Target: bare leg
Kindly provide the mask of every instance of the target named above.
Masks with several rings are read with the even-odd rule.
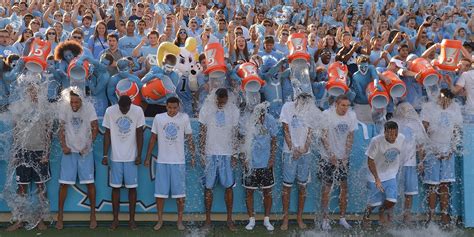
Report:
[[[447,225],[450,223],[449,208],[449,200],[450,196],[449,189],[449,183],[441,183],[439,187],[440,203],[441,216],[441,220],[443,225]]]
[[[46,190],[45,185],[43,183],[40,183],[36,184],[38,188],[38,195],[41,202],[45,202],[47,201]],[[47,229],[47,225],[44,223],[43,219],[41,219],[38,224],[37,228],[40,230],[45,230]]]
[[[61,230],[63,229],[63,214],[65,199],[66,201],[68,186],[70,185],[64,184],[60,184],[59,191],[59,192],[58,213],[56,227],[56,229]]]
[[[272,203],[272,189],[270,188],[266,189],[263,189],[264,201],[264,208],[265,216],[267,216],[269,217],[271,211]]]
[[[339,197],[340,207],[340,214],[341,218],[344,218],[346,213],[347,207],[347,192],[348,188],[347,181],[341,181],[340,184],[340,193]]]
[[[364,214],[362,225],[363,229],[369,229],[371,226],[370,216],[372,212],[373,208],[374,207],[369,206],[368,205]]]
[[[283,186],[282,198],[283,214],[283,219],[282,224],[280,228],[282,230],[287,230],[288,228],[288,212],[290,200],[290,197],[291,187]]]
[[[135,222],[135,211],[136,207],[137,195],[136,188],[130,188],[129,191],[129,227],[134,230],[137,229],[137,226]]]
[[[232,220],[233,202],[233,191],[232,187],[225,189],[225,200],[227,212],[227,225],[230,231],[236,231],[236,229],[234,225]]]
[[[404,214],[403,219],[404,217],[404,222],[405,224],[409,224],[411,221],[411,217],[412,199],[413,195],[405,195],[404,210]]]
[[[177,204],[178,214],[177,226],[178,230],[185,230],[185,227],[183,223],[183,215],[185,203],[185,198],[177,198],[176,200]]]
[[[95,229],[97,227],[96,214],[96,191],[95,184],[93,183],[89,184],[87,184],[88,193],[88,197],[90,202],[90,224],[89,228],[91,229]]]
[[[386,226],[389,224],[390,224],[390,218],[386,219],[385,216],[385,212],[390,210],[395,204],[396,203],[385,200],[381,207],[380,206],[379,213],[379,220],[381,224],[381,225]]]
[[[300,229],[306,229],[307,226],[306,225],[303,220],[302,216],[303,214],[305,201],[306,193],[306,186],[304,185],[299,185],[298,198],[298,203],[297,218],[297,222]]]
[[[156,198],[156,206],[158,215],[158,219],[157,223],[154,227],[154,230],[160,230],[163,224],[163,212],[165,199],[163,198]]]
[[[113,188],[112,191],[112,205],[113,215],[113,219],[112,223],[110,227],[111,230],[115,230],[119,225],[118,214],[119,214],[120,206],[120,188]]]
[[[17,220],[17,222],[10,226],[6,229],[7,232],[11,232],[23,227],[23,223],[22,220]],[[20,184],[22,185],[18,185],[18,194],[21,196],[25,196],[27,192],[28,186],[29,185]]]
[[[205,206],[206,218],[204,228],[209,228],[212,226],[211,217],[211,211],[213,199],[213,196],[212,189],[205,189]]]
[[[428,219],[427,223],[431,222],[432,218],[433,220],[436,205],[437,197],[437,189],[438,189],[437,185],[428,185],[428,197],[427,195],[429,211],[428,215]]]
[[[331,185],[323,182],[323,183],[321,186],[321,207],[322,217],[323,219],[327,219],[328,217],[328,213],[329,197],[331,189]]]
[[[246,189],[246,200],[247,212],[249,217],[254,217],[254,190],[252,189]]]

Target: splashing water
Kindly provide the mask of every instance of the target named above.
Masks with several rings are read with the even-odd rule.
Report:
[[[290,78],[291,83],[293,87],[293,92],[295,97],[303,92],[308,94],[313,95],[312,87],[309,75],[309,69],[308,64],[304,63],[291,63],[290,66],[291,71]]]
[[[21,221],[25,223],[25,229],[33,229],[42,220],[50,220],[49,207],[49,203],[45,195],[45,191],[31,185],[25,187],[26,194],[21,194],[18,190],[18,178],[16,172],[17,168],[22,167],[30,168],[38,174],[40,180],[46,180],[50,177],[45,177],[40,171],[39,161],[29,156],[24,154],[28,151],[41,151],[43,155],[48,154],[51,147],[50,141],[54,130],[53,122],[57,114],[54,104],[48,103],[48,81],[42,80],[40,75],[28,72],[20,75],[14,85],[10,100],[9,111],[2,114],[2,122],[6,128],[0,135],[3,144],[10,144],[12,145],[3,147],[4,151],[2,158],[7,161],[6,181],[3,192],[0,197],[6,202],[11,211],[12,215],[11,221]],[[36,159],[42,159],[41,156]]]

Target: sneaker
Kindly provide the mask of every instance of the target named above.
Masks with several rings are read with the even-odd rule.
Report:
[[[268,231],[272,231],[274,230],[274,226],[270,223],[270,220],[268,216],[264,217],[264,225]]]
[[[329,219],[323,219],[321,227],[323,231],[326,231],[331,230],[330,222]]]
[[[346,229],[351,229],[352,227],[346,220],[345,218],[340,218],[339,220],[339,224],[345,228]]]
[[[254,217],[250,217],[249,219],[249,223],[246,225],[245,229],[248,230],[253,230],[255,226],[255,219]]]

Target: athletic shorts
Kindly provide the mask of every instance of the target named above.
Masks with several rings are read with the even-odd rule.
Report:
[[[368,205],[374,207],[382,205],[382,203],[386,200],[395,203],[397,202],[397,187],[398,189],[396,177],[393,179],[387,180],[382,182],[382,186],[384,190],[384,192],[382,192],[376,187],[375,182],[367,182],[367,188],[369,193],[368,200]]]
[[[158,198],[167,198],[171,196],[171,198],[184,198],[186,195],[186,186],[185,182],[186,178],[186,169],[185,164],[168,164],[156,163],[155,191],[154,196]]]
[[[50,172],[49,162],[47,163],[42,163],[40,162],[43,157],[44,151],[36,151],[20,150],[17,155],[17,159],[22,161],[20,165],[16,169],[16,180],[18,184],[30,184],[31,182],[38,183],[44,183],[48,181],[51,177]]]
[[[347,181],[348,171],[348,163],[345,167],[342,163],[342,160],[337,160],[338,164],[337,166],[330,163],[331,162],[325,159],[323,157],[319,162],[318,170],[317,175],[318,173],[318,178],[327,184],[332,184],[334,181],[339,182],[343,181]]]
[[[243,174],[243,186],[248,189],[265,189],[272,188],[274,185],[274,177],[273,168],[255,168],[257,169],[252,169],[249,171],[246,170]]]
[[[310,171],[311,153],[302,155],[298,160],[294,160],[292,154],[290,153],[283,152],[283,169],[282,167],[283,174],[283,185],[287,187],[291,187],[296,180],[299,185],[305,186],[309,182],[310,178]]]
[[[138,168],[134,161],[126,162],[116,162],[110,160],[109,179],[109,185],[113,188],[120,188],[124,185],[127,188],[134,188],[138,187]]]
[[[231,155],[212,155],[206,157],[205,173],[204,180],[204,185],[206,189],[212,189],[215,185],[218,178],[220,183],[224,188],[230,188],[235,186],[235,182],[234,178],[233,169],[231,165]]]
[[[424,162],[424,173],[423,182],[426,184],[437,185],[441,183],[448,183],[455,182],[455,158],[453,154],[449,159],[440,160],[438,157],[431,153],[428,153]]]
[[[63,154],[61,161],[61,167],[60,174],[59,183],[64,184],[68,184],[72,185],[76,183],[77,175],[79,179],[80,184],[89,184],[94,183],[94,163],[93,152],[89,152],[86,156],[81,156],[79,153]]]
[[[404,186],[404,194],[407,195],[417,195],[418,193],[418,178],[417,173],[416,166],[403,166],[402,169],[403,180]]]

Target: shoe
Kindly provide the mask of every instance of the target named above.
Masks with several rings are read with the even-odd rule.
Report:
[[[339,224],[345,228],[346,229],[351,229],[352,227],[346,220],[345,218],[340,218],[339,220]]]
[[[269,217],[265,216],[267,217],[264,217],[264,225],[268,231],[272,231],[274,230],[274,226],[270,223],[270,221]]]
[[[327,231],[331,230],[331,228],[329,219],[323,219],[321,227],[323,231]]]
[[[253,230],[255,226],[255,219],[254,217],[250,217],[249,219],[249,223],[246,225],[245,229],[248,230]]]

